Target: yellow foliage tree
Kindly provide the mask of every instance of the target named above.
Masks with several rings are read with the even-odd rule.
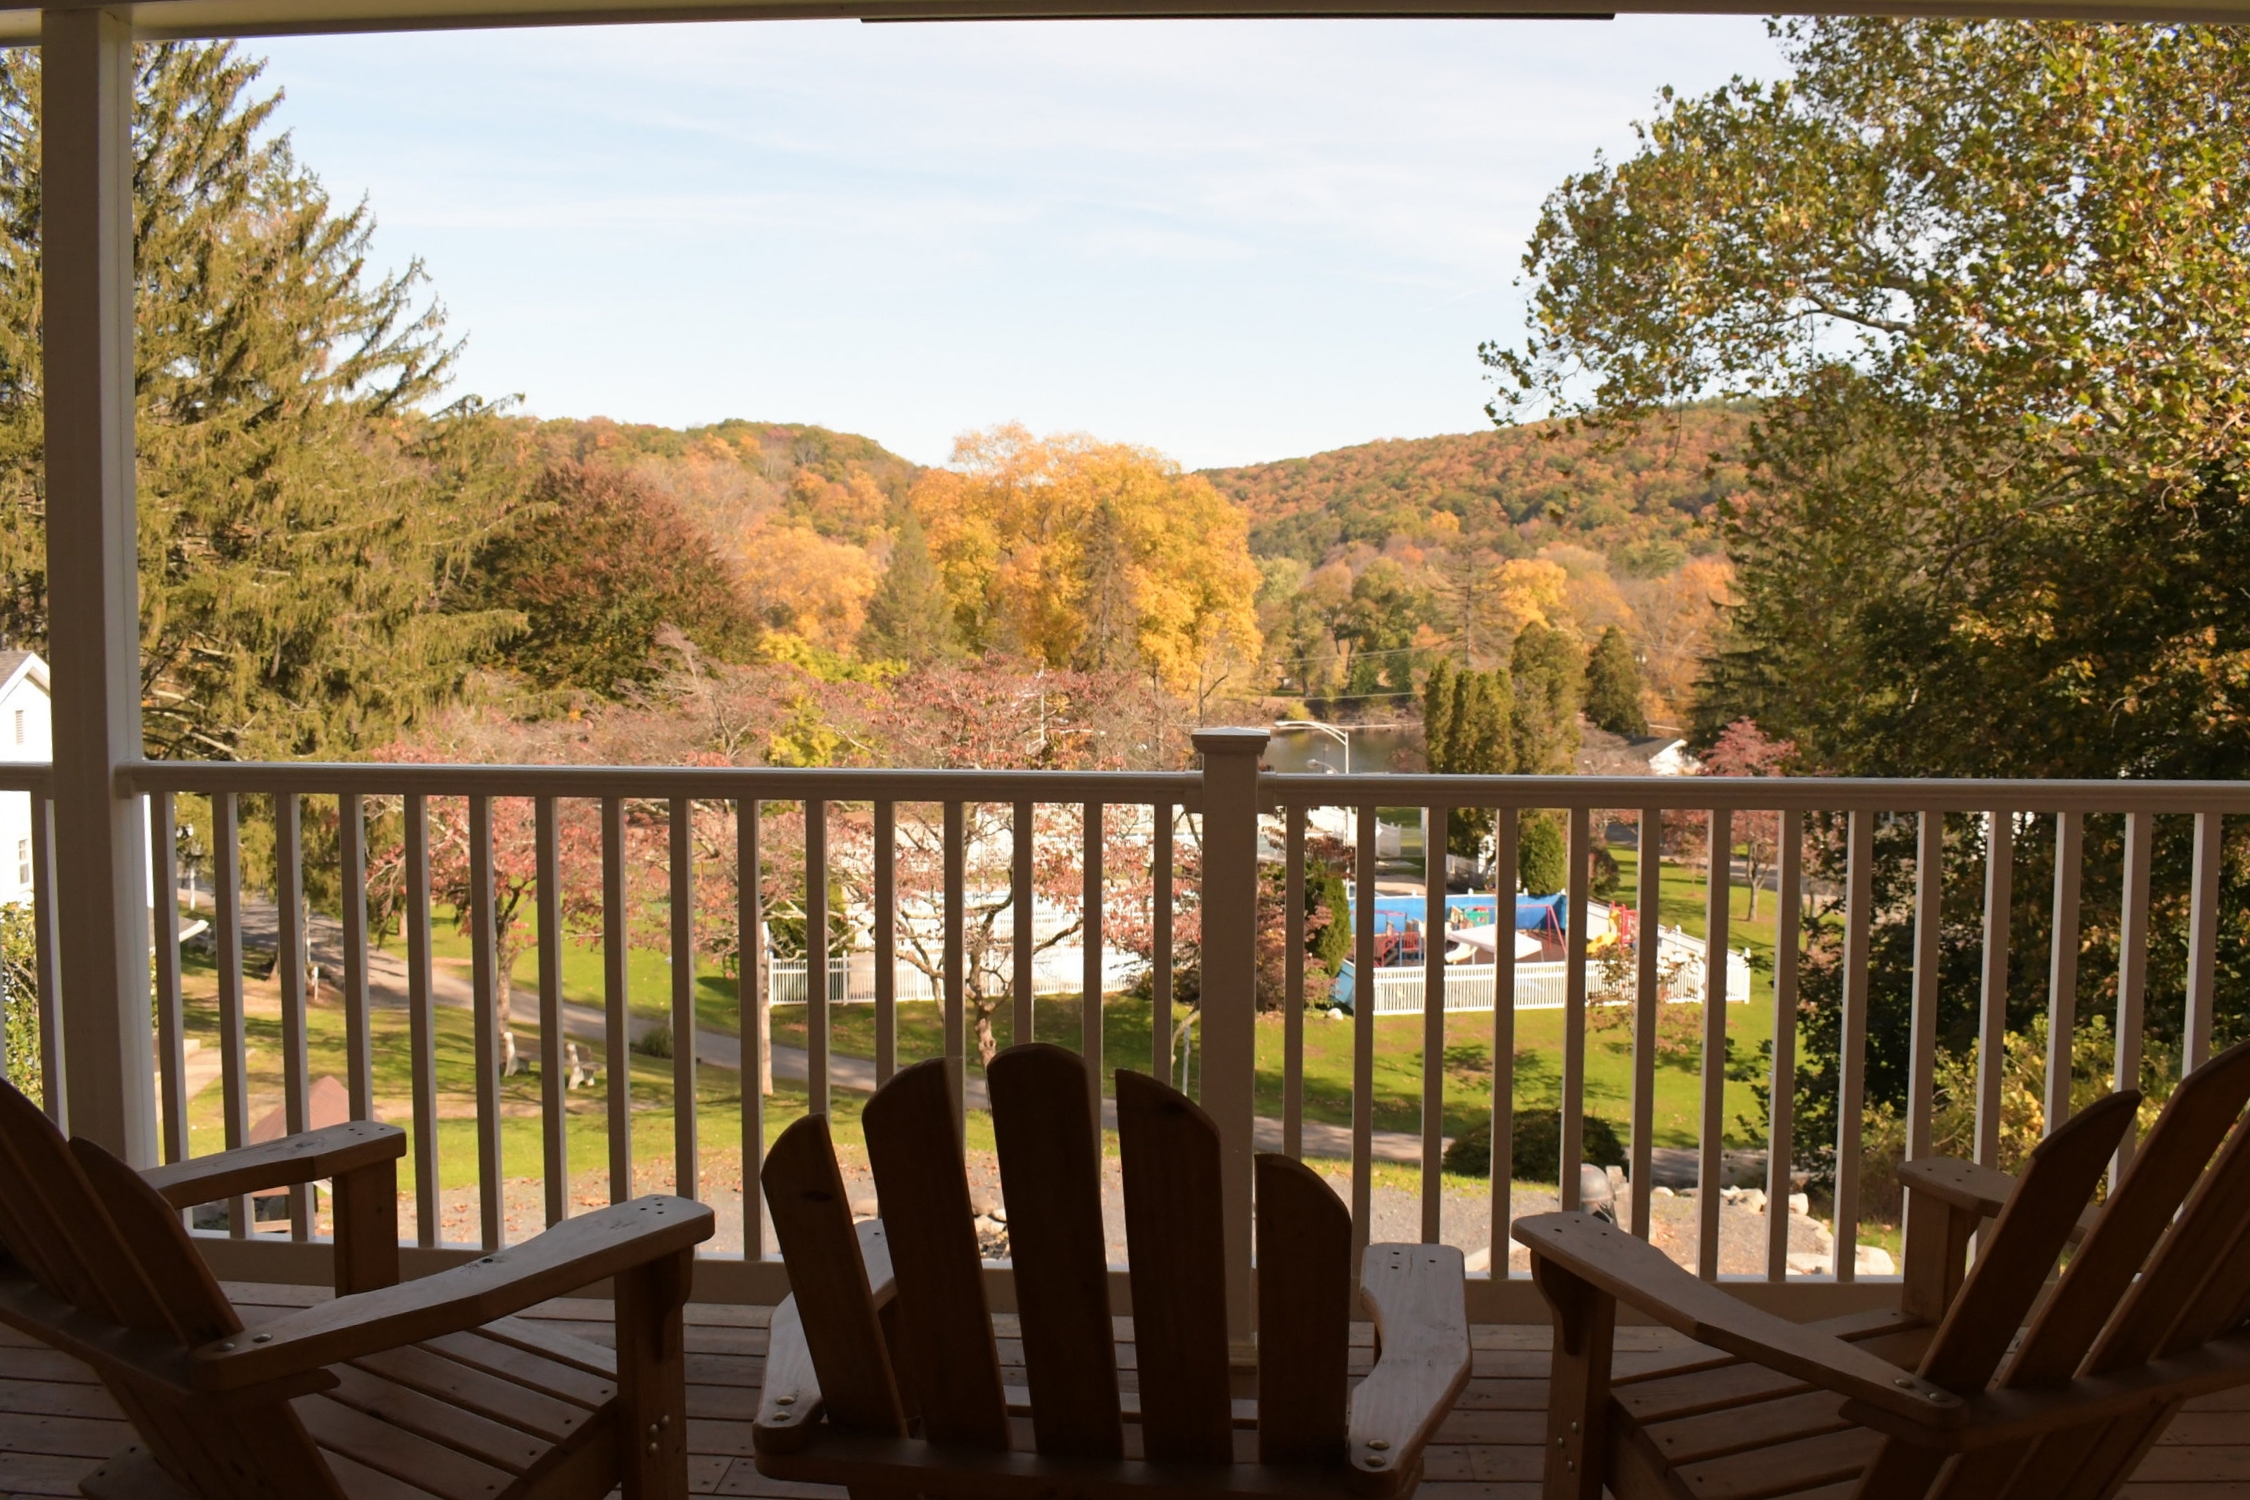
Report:
[[[1249,553],[1245,518],[1204,480],[1152,450],[1072,435],[1037,438],[1018,425],[964,435],[956,444],[952,468],[924,473],[910,494],[954,610],[960,638],[972,651],[1009,650],[1053,666],[1092,670],[1139,667],[1175,692],[1196,692],[1257,660],[1262,644],[1254,607],[1261,576]]]

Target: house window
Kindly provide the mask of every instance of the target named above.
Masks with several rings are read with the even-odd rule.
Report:
[[[13,710],[13,736],[15,744],[22,745],[26,743],[26,710],[20,708]]]
[[[33,882],[31,843],[27,838],[18,841],[17,854],[19,887],[30,887]]]

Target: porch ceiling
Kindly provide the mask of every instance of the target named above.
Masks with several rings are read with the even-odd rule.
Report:
[[[836,0],[832,4],[813,0],[146,0],[102,6],[98,0],[59,0],[54,9],[107,9],[130,20],[139,35],[151,39],[400,30],[743,19],[854,18],[871,21],[1203,17],[1297,17],[1606,18],[1614,12],[1714,14],[1818,13],[2231,22],[2250,21],[2250,0],[1877,0],[1763,5],[1751,0],[1450,0]],[[0,44],[36,40],[41,8],[0,2]]]

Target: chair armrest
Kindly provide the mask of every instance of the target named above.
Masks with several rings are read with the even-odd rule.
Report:
[[[760,1402],[753,1429],[753,1443],[760,1452],[792,1452],[803,1448],[821,1411],[821,1393],[795,1300],[791,1295],[776,1308],[771,1321]],[[863,1221],[856,1226],[856,1234],[874,1305],[879,1311],[896,1297],[895,1278],[880,1219]]]
[[[1351,1395],[1348,1422],[1348,1449],[1355,1488],[1385,1493],[1412,1479],[1422,1451],[1470,1377],[1472,1360],[1465,1302],[1465,1265],[1461,1250],[1447,1245],[1377,1244],[1368,1246],[1362,1260],[1361,1293],[1375,1323],[1379,1354],[1371,1371]]]
[[[0,1273],[0,1322],[91,1366],[102,1376],[144,1382],[187,1398],[195,1394],[189,1384],[187,1352],[175,1341],[135,1331],[86,1312],[44,1290],[27,1273]],[[311,1371],[295,1377],[265,1394],[285,1398],[333,1388],[339,1381],[325,1371]]]
[[[231,1390],[471,1328],[672,1254],[688,1251],[714,1233],[712,1210],[690,1200],[652,1195],[565,1221],[532,1240],[429,1277],[328,1302],[192,1351],[191,1381],[201,1391]]]
[[[1905,1187],[1984,1218],[1997,1218],[2016,1186],[2016,1178],[2011,1174],[1957,1158],[1927,1157],[1903,1162],[1897,1172]],[[2102,1208],[2098,1203],[2085,1208],[2067,1241],[2075,1246],[2090,1231]]]
[[[2162,1402],[2187,1400],[2250,1383],[2250,1334],[2238,1334],[2201,1344],[2177,1356],[2097,1376],[2080,1377],[2061,1384],[2019,1389],[2000,1387],[1963,1400],[1964,1426],[1955,1430],[1935,1429],[1850,1401],[1842,1409],[1842,1416],[1918,1445],[1955,1453],[2032,1439],[2068,1426],[2096,1425],[2116,1416],[2148,1412]]]
[[[1536,1256],[1556,1263],[1603,1294],[1639,1309],[1697,1342],[1719,1348],[1878,1409],[1936,1428],[1958,1427],[1963,1419],[1963,1401],[1952,1393],[1908,1373],[1856,1345],[1755,1308],[1683,1269],[1657,1248],[1588,1214],[1556,1213],[1518,1219],[1511,1234]]]
[[[359,1168],[397,1161],[406,1153],[406,1136],[398,1127],[359,1120],[146,1170],[141,1178],[177,1210],[225,1198],[346,1175]]]

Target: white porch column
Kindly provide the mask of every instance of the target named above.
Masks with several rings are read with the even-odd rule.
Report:
[[[1253,1238],[1252,1191],[1257,865],[1260,758],[1271,737],[1263,729],[1207,729],[1193,735],[1203,759],[1203,848],[1201,1020],[1204,1047],[1201,1103],[1220,1131],[1229,1335],[1238,1359],[1254,1357]]]
[[[42,268],[50,659],[53,671],[55,889],[41,896],[56,903],[69,1126],[140,1166],[155,1163],[145,822],[139,798],[117,793],[115,769],[141,757],[134,455],[132,161],[133,43],[126,21],[101,10],[48,11],[43,14]]]

